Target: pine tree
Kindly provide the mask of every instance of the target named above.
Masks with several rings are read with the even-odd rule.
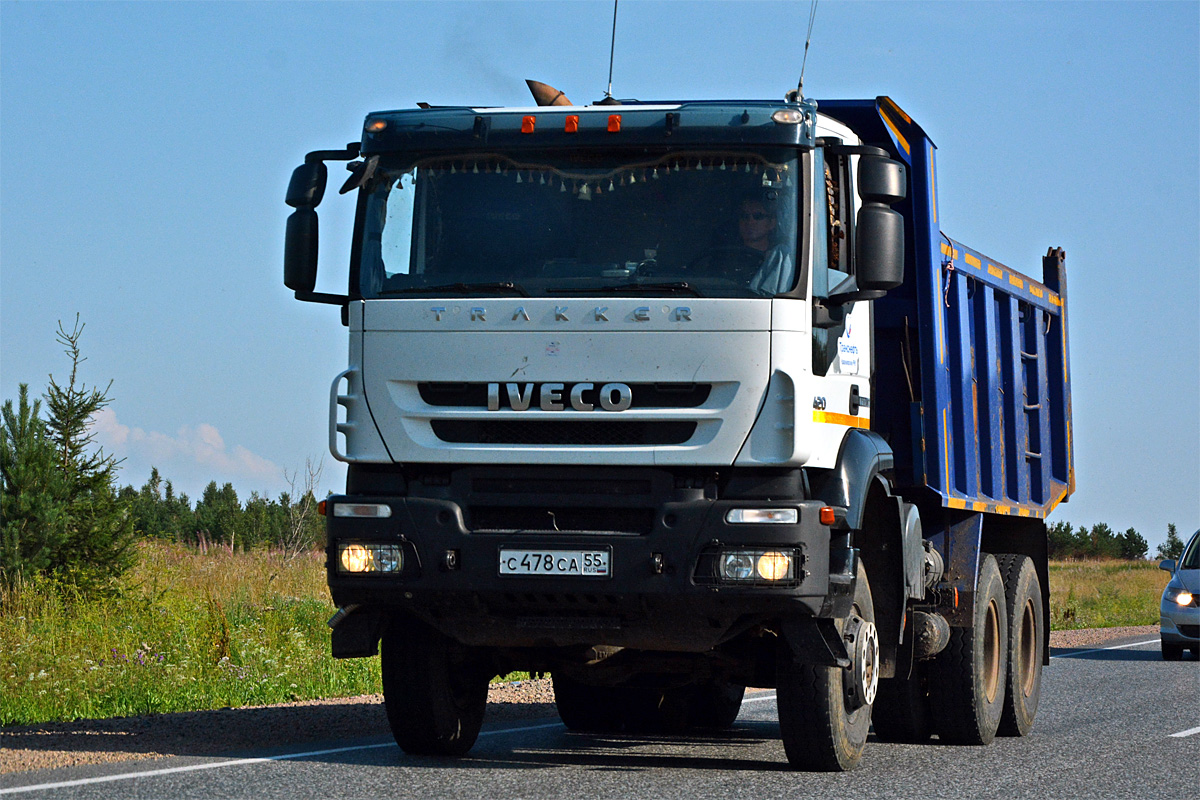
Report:
[[[15,410],[11,400],[5,401],[0,416],[0,578],[9,585],[19,577],[49,570],[55,563],[67,539],[64,491],[56,465],[55,451],[41,413],[41,401],[28,402],[28,384],[20,384],[18,404]]]
[[[77,318],[72,331],[67,332],[60,321],[57,338],[71,361],[70,380],[63,386],[51,375],[45,396],[45,418],[40,401],[29,402],[27,385],[22,384],[16,410],[9,400],[3,405],[0,441],[0,473],[3,479],[0,495],[0,574],[7,583],[36,571],[86,592],[100,587],[132,566],[133,521],[125,502],[118,497],[114,483],[118,461],[95,446],[90,428],[92,416],[109,404],[108,389],[89,388],[78,380],[78,367],[85,359],[80,355],[79,340],[84,327]]]
[[[1169,523],[1168,526],[1166,541],[1158,546],[1157,551],[1157,557],[1160,559],[1169,559],[1178,561],[1183,552],[1184,544],[1179,537],[1174,523]]]

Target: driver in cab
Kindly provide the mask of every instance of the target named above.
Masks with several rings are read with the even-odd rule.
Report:
[[[762,295],[771,296],[790,289],[793,281],[794,266],[790,251],[780,242],[778,212],[775,192],[763,192],[744,196],[739,204],[738,229],[742,244],[746,249],[761,255],[761,262],[748,284],[751,291]]]

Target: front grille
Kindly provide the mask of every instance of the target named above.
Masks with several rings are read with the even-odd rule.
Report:
[[[683,444],[694,435],[698,423],[682,421],[526,421],[497,419],[484,421],[466,420],[430,420],[434,434],[444,442],[468,444],[593,446],[606,445],[626,446]]]
[[[708,399],[712,388],[710,384],[681,383],[629,383],[633,409],[694,408],[702,406]],[[487,408],[487,384],[458,382],[424,382],[417,385],[420,398],[428,405],[442,407]],[[560,396],[568,397],[571,384],[566,384]],[[598,405],[598,398],[585,394],[585,399]],[[591,393],[595,395],[601,384],[596,383]],[[507,405],[507,396],[503,385],[501,391]],[[533,403],[537,405],[536,392]]]
[[[505,531],[566,532],[596,532],[638,534],[648,534],[653,530],[655,514],[653,509],[624,508],[613,507],[585,508],[572,507],[566,508],[484,506],[472,506],[468,508],[469,528],[472,532]]]

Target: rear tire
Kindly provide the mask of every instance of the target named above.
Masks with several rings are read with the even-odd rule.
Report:
[[[923,743],[929,739],[933,731],[925,664],[918,661],[912,665],[912,674],[907,678],[881,679],[872,712],[873,727],[877,738],[881,741],[899,743]]]
[[[1162,641],[1161,646],[1162,656],[1165,661],[1181,661],[1183,656],[1184,645]]]
[[[935,716],[935,727],[940,739],[948,744],[982,745],[991,743],[998,729],[1004,708],[1007,668],[1007,618],[1004,586],[996,561],[991,555],[981,554],[972,628],[952,628],[949,645],[936,659],[934,674],[937,682],[931,682],[931,698]]]
[[[711,729],[727,729],[733,726],[739,714],[746,687],[721,680],[713,680],[688,688],[689,700],[688,706],[689,722],[692,727]]]
[[[832,772],[851,770],[861,759],[870,727],[872,710],[870,702],[851,709],[847,690],[854,677],[852,671],[859,665],[853,664],[848,669],[796,663],[787,642],[780,645],[777,666],[777,701],[781,736],[789,763],[795,769]],[[852,616],[856,615],[873,627],[874,615],[870,588],[865,571],[860,563],[858,568]],[[843,633],[847,620],[837,620],[837,629]],[[870,668],[877,673],[878,659]],[[847,649],[853,654],[855,648],[852,644]]]
[[[381,667],[386,712],[395,740],[405,752],[416,755],[459,756],[470,750],[479,734],[486,708],[490,675],[483,663],[471,650],[421,622],[394,618],[382,636]]]
[[[558,713],[565,726],[572,731],[591,733],[617,731],[622,727],[625,698],[617,687],[588,685],[555,673],[551,677]]]
[[[1031,558],[1020,554],[1003,554],[996,557],[1005,587],[1006,609],[1009,625],[1006,697],[998,733],[1003,736],[1026,736],[1032,728],[1039,703],[1044,651],[1044,620],[1040,582]]]

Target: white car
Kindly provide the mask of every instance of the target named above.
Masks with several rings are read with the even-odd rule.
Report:
[[[1160,608],[1160,626],[1161,648],[1164,660],[1181,660],[1185,647],[1194,656],[1200,656],[1200,529],[1189,540],[1178,563],[1168,559],[1160,562],[1159,567],[1173,574],[1163,593]]]

